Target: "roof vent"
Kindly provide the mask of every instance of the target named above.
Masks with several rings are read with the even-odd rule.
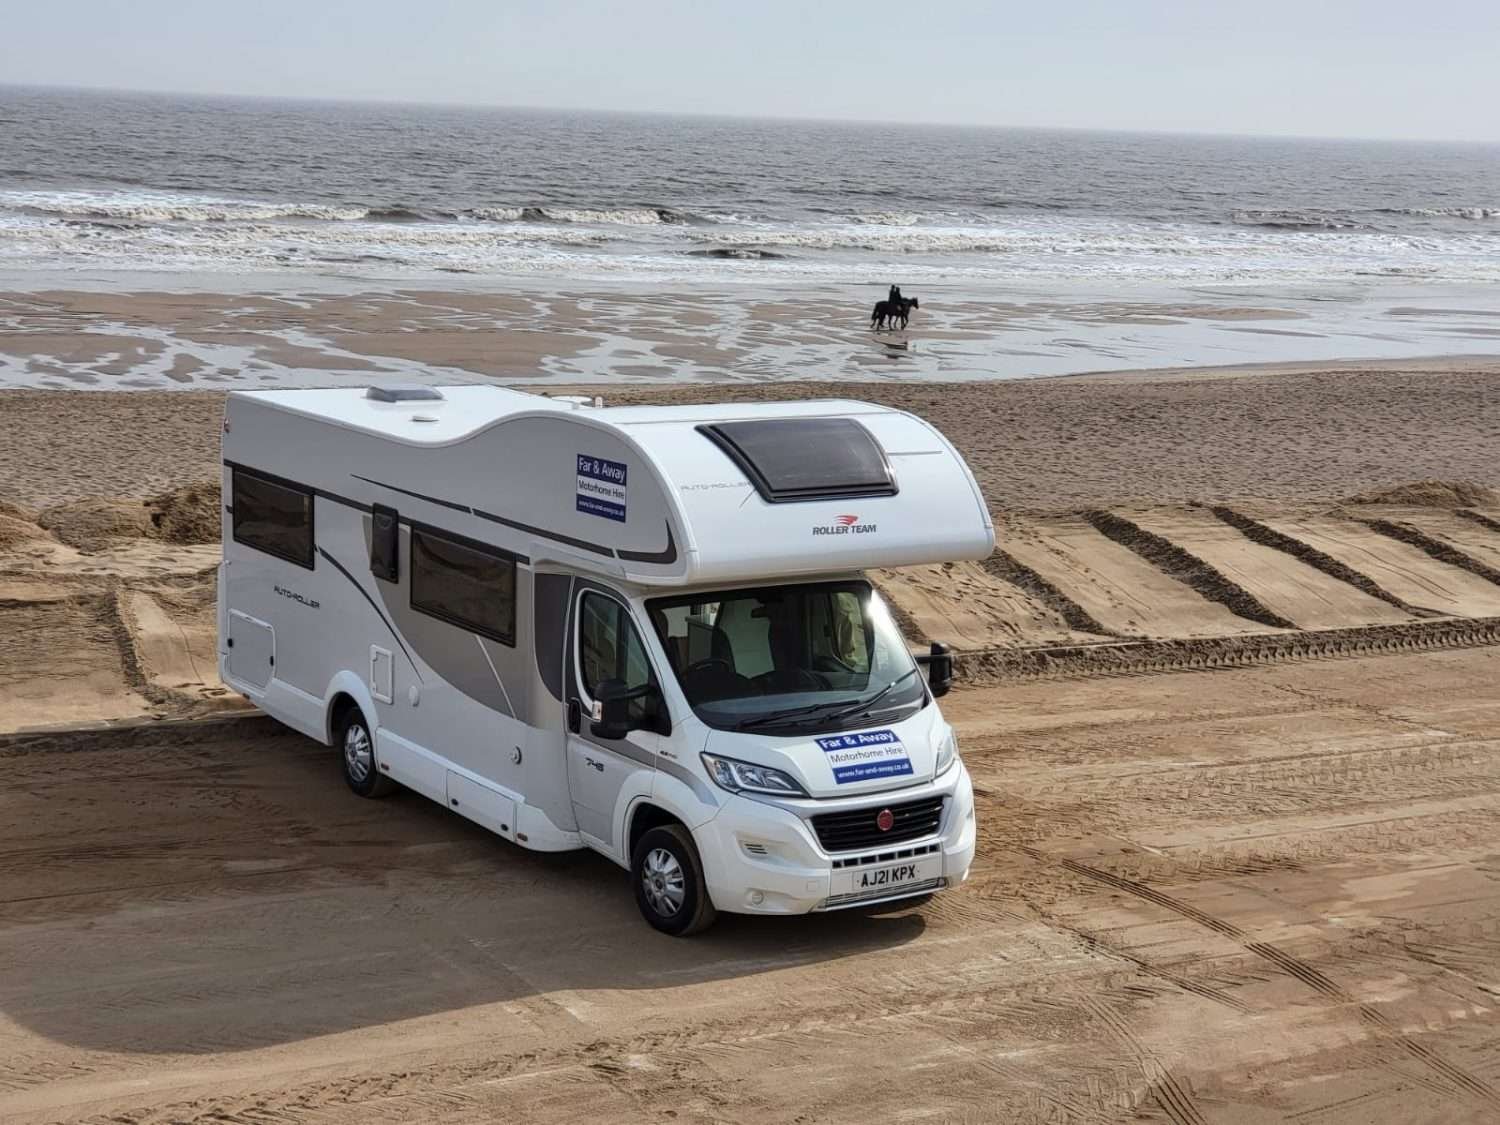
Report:
[[[444,396],[436,388],[420,386],[406,386],[376,387],[372,386],[366,389],[365,397],[370,400],[389,403],[412,401],[427,401],[442,400]]]

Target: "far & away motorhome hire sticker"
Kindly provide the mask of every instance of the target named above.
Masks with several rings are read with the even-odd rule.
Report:
[[[627,466],[623,463],[582,454],[577,455],[576,511],[623,522],[627,519]]]
[[[816,739],[817,744],[827,755],[833,770],[835,783],[842,784],[879,778],[913,774],[913,769],[907,751],[898,736],[892,730],[886,729]]]

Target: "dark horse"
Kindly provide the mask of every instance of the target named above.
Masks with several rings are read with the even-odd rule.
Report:
[[[884,300],[877,302],[872,310],[871,327],[876,330],[888,327],[894,330],[899,319],[901,330],[907,327],[910,311],[920,307],[918,298],[905,299],[899,298],[894,301]]]

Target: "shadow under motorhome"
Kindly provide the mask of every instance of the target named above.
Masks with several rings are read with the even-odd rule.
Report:
[[[940,433],[916,416],[858,402],[605,408],[491,387],[234,392],[227,399],[223,436],[224,554],[219,585],[220,676],[278,720],[341,750],[350,788],[371,797],[400,782],[527,848],[594,848],[629,869],[646,920],[672,934],[701,929],[716,912],[799,913],[927,894],[965,879],[975,843],[971,783],[934,698],[947,689],[947,656],[937,650],[924,679],[864,570],[988,556],[995,540],[984,500],[964,461]]]

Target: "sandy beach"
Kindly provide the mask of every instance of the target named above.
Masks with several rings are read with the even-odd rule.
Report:
[[[15,780],[0,800],[0,961],[21,970],[0,982],[0,1121],[497,1120],[861,1121],[918,1107],[941,1120],[1048,1122],[1491,1121],[1500,1103],[1500,1058],[1494,1050],[1500,900],[1493,875],[1500,788],[1495,655],[1500,641],[1500,359],[1312,362],[957,383],[905,378],[683,380],[651,364],[677,353],[685,370],[742,363],[748,351],[714,356],[680,306],[640,322],[642,371],[588,382],[587,299],[534,333],[479,331],[495,300],[428,293],[396,315],[372,299],[341,297],[290,314],[285,299],[76,294],[37,295],[0,350],[59,386],[0,389],[0,755]],[[588,390],[612,404],[841,397],[883,402],[927,417],[959,445],[997,519],[999,549],[988,560],[874,573],[910,642],[954,644],[962,684],[946,701],[975,782],[981,840],[971,882],[924,908],[783,920],[734,918],[685,947],[640,928],[623,881],[597,856],[524,853],[409,795],[376,806],[347,796],[330,753],[257,717],[217,680],[218,431],[227,386],[401,378],[416,369],[470,381],[541,368],[548,392]],[[846,329],[761,307],[779,348],[798,332],[813,351]],[[414,947],[434,952],[433,969],[408,968]],[[329,317],[340,332],[288,328]]]
[[[1500,436],[1500,407],[1493,389],[1500,359],[1441,359],[1375,365],[1358,362],[1139,373],[1046,380],[949,384],[803,381],[666,385],[558,383],[534,389],[554,393],[590,391],[611,404],[838,397],[869,400],[916,412],[942,429],[964,452],[996,514],[1142,502],[1241,499],[1332,503],[1356,494],[1428,478],[1498,483],[1494,452]],[[88,497],[138,497],[216,476],[223,391],[68,392],[12,390],[0,394],[0,499],[34,509]],[[428,344],[427,335],[410,336],[414,351]]]

